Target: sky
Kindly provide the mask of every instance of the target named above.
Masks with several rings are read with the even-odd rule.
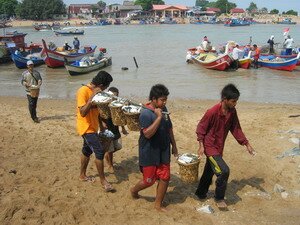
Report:
[[[273,9],[277,9],[281,12],[283,11],[287,11],[291,9],[300,13],[300,0],[229,0],[227,1],[235,3],[239,8],[248,8],[251,2],[253,2],[258,6],[256,7],[261,8],[266,7],[269,11]],[[164,0],[165,4],[176,4],[190,6],[194,6],[196,0]],[[65,4],[69,5],[70,4],[81,4],[96,3],[100,0],[63,0]],[[124,0],[102,0],[107,3],[105,4],[110,4],[117,3],[122,4]]]

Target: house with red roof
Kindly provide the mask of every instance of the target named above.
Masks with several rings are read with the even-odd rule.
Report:
[[[162,18],[166,17],[173,18],[185,17],[185,14],[188,9],[186,6],[180,5],[153,5],[152,11],[154,12],[154,16],[157,17]]]
[[[241,14],[245,13],[245,10],[241,8],[234,8],[230,10],[230,13],[233,14]]]
[[[87,19],[92,19],[94,17],[93,14],[94,13],[93,10],[97,9],[100,7],[96,4],[70,4],[68,8],[68,11],[70,18],[79,18],[81,17]]]
[[[215,8],[209,7],[205,9],[208,11],[215,12],[216,13],[220,13],[221,12],[220,8]]]

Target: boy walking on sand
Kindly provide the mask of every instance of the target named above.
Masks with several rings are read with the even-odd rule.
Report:
[[[100,117],[99,118],[100,126],[100,130],[107,129],[111,131],[114,135],[114,138],[108,147],[108,149],[105,149],[105,156],[104,156],[108,165],[108,171],[113,173],[114,172],[113,161],[113,153],[121,149],[122,149],[121,135],[119,129],[119,127],[114,125],[112,119],[113,118],[104,119]],[[115,87],[111,87],[107,90],[113,93],[113,95],[118,96],[119,94],[119,90]],[[122,133],[125,135],[129,134],[128,133],[125,128],[124,126],[121,126]],[[105,125],[105,127],[103,127],[103,122]]]
[[[106,89],[110,84],[113,80],[112,76],[108,73],[104,71],[101,71],[93,78],[91,83],[83,86],[77,91],[77,130],[79,134],[83,137],[83,143],[81,159],[81,166],[79,179],[82,181],[94,181],[94,179],[86,175],[87,167],[90,159],[90,155],[94,152],[96,157],[95,162],[100,179],[101,184],[105,191],[109,192],[114,190],[112,186],[106,179],[104,175],[104,167],[103,162],[104,154],[104,150],[100,143],[100,140],[97,133],[99,126],[98,118],[99,112],[96,106],[92,104],[92,100],[95,95],[100,92]]]
[[[168,89],[162,84],[156,84],[151,89],[149,97],[150,102],[146,106],[141,113],[139,119],[141,128],[139,142],[139,161],[140,169],[143,174],[143,178],[136,185],[130,189],[133,198],[139,198],[138,192],[153,185],[158,180],[157,190],[154,208],[160,211],[166,211],[166,208],[161,205],[168,187],[170,176],[170,143],[172,146],[172,154],[177,158],[178,153],[172,127],[172,124],[169,116],[167,112],[166,104],[169,93]]]
[[[239,144],[246,146],[247,151],[252,155],[256,154],[242,131],[235,107],[239,98],[240,94],[237,88],[232,84],[228,84],[223,89],[221,93],[221,102],[217,104],[207,111],[198,124],[196,132],[199,143],[199,148],[198,153],[201,158],[204,152],[206,156],[206,162],[202,176],[195,194],[201,199],[205,199],[214,174],[217,176],[216,182],[215,199],[218,207],[222,210],[227,209],[227,205],[224,200],[229,174],[229,168],[223,158],[223,149],[228,132],[230,131]]]

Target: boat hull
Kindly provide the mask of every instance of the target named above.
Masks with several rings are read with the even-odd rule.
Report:
[[[218,57],[213,60],[210,61],[200,60],[196,58],[198,56],[192,56],[192,60],[198,64],[208,69],[218,70],[223,71],[227,69],[228,69],[232,62],[232,58],[227,54],[225,54]]]
[[[28,59],[22,56],[20,56],[16,54],[12,53],[11,56],[11,57],[17,68],[21,69],[26,68],[27,68],[27,61],[31,60],[31,62],[32,60],[35,66],[40,65],[45,63],[43,59],[41,58],[34,58]]]
[[[239,67],[245,69],[249,69],[252,62],[251,58],[242,58],[244,59],[239,59]]]
[[[96,48],[96,46],[95,46],[89,51],[85,53],[79,53],[68,55],[67,55],[62,52],[53,51],[47,48],[47,46],[44,40],[42,40],[44,49],[43,48],[44,54],[44,60],[47,66],[53,68],[60,67],[64,66],[65,58],[66,58],[68,62],[72,63],[73,62],[78,61],[84,57],[89,56],[93,56]]]
[[[269,61],[259,60],[258,62],[260,66],[265,67],[272,69],[279,70],[289,71],[293,71],[296,67],[296,63],[297,65],[299,58],[299,54],[296,58],[284,61],[278,61],[280,62],[274,61]]]
[[[107,66],[110,66],[112,63],[112,58],[110,57],[108,58],[106,57],[102,59],[97,63],[92,65],[86,66],[78,66],[67,63],[65,63],[65,67],[71,76],[75,76],[85,74],[93,71],[98,70]]]
[[[78,35],[84,35],[84,31],[73,32],[63,31],[55,31],[53,32],[57,35],[67,36]]]

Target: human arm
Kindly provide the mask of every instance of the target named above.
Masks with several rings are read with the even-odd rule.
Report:
[[[173,157],[178,157],[178,151],[174,135],[173,129],[171,127],[169,131],[169,132],[171,144],[172,146],[172,154],[175,156]]]
[[[203,157],[204,151],[204,146],[203,141],[211,126],[212,117],[213,117],[211,113],[208,111],[207,111],[200,121],[197,126],[196,132],[197,136],[197,140],[199,143],[198,154],[199,158]]]
[[[162,117],[162,112],[160,108],[155,108],[154,111],[155,115],[156,113],[156,118],[152,124],[150,126],[146,127],[143,128],[142,131],[144,135],[147,139],[150,139],[156,132],[160,124]]]
[[[98,93],[102,91],[101,90],[99,87],[97,87],[93,89],[93,93],[92,94],[85,103],[84,105],[80,106],[79,105],[80,110],[80,114],[83,118],[84,117],[89,113],[90,109],[94,107],[93,103],[92,102],[93,97]]]
[[[121,126],[122,134],[127,135],[129,134],[126,129],[125,126]]]
[[[199,141],[198,156],[200,158],[202,158],[204,154],[204,150],[203,141],[201,141],[203,140]]]

